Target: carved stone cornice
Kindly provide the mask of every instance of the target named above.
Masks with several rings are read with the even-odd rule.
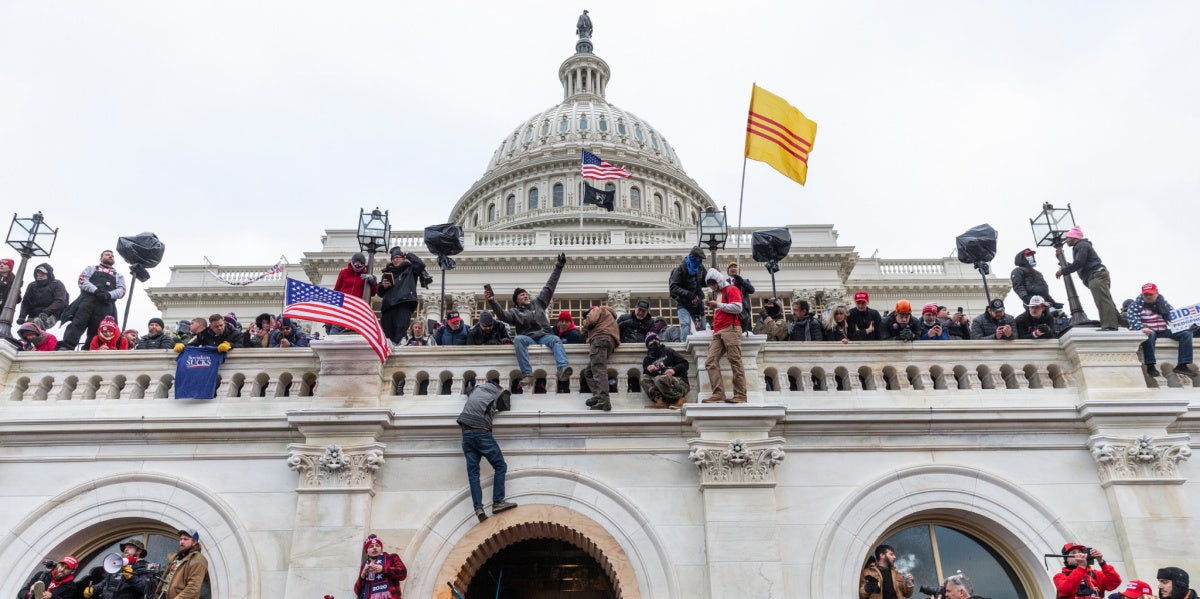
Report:
[[[739,439],[723,442],[700,439],[689,439],[690,452],[688,457],[699,469],[701,476],[701,489],[720,488],[774,487],[776,483],[775,467],[784,460],[785,454],[782,448],[783,438],[773,437],[761,440],[745,441]]]
[[[1089,440],[1090,453],[1096,462],[1102,485],[1143,483],[1156,484],[1183,484],[1187,479],[1180,475],[1178,468],[1179,463],[1189,459],[1192,453],[1189,444],[1190,437],[1186,434],[1175,434],[1156,438],[1149,435],[1142,435],[1138,437],[1118,437],[1103,435],[1094,435]]]
[[[607,294],[607,302],[609,307],[619,314],[630,313],[630,290],[609,290]]]
[[[289,468],[299,473],[298,492],[328,493],[333,492],[359,492],[374,493],[373,487],[376,473],[384,463],[384,444],[376,442],[362,445],[346,446],[331,444],[322,448],[316,445],[290,444],[287,462]]]

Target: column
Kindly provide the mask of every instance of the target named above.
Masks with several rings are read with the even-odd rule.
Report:
[[[698,468],[704,507],[705,539],[710,597],[736,597],[785,598],[775,495],[775,467],[784,460],[783,438],[768,436],[769,430],[786,415],[783,406],[691,405],[684,406],[684,417],[701,436],[689,440],[690,459]]]

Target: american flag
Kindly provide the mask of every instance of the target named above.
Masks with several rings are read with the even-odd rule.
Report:
[[[364,337],[383,363],[390,354],[390,346],[371,307],[363,299],[334,290],[316,286],[288,278],[285,296],[285,306],[282,316],[318,322],[344,327],[355,331]]]
[[[596,180],[608,180],[630,178],[631,174],[624,168],[620,167],[615,167],[584,149],[582,152],[582,163],[581,172],[583,177]]]

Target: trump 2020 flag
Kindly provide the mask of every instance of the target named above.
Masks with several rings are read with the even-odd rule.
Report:
[[[363,299],[337,291],[309,284],[288,277],[285,295],[285,306],[282,316],[334,325],[353,330],[362,335],[377,354],[383,363],[390,354],[390,346],[372,309]]]
[[[175,399],[214,399],[219,379],[218,371],[227,354],[218,351],[214,346],[187,346],[177,357],[177,367],[175,381]]]

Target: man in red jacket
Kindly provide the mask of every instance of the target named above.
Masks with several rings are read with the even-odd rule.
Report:
[[[1065,567],[1053,577],[1059,599],[1092,596],[1102,596],[1109,591],[1115,590],[1121,583],[1121,578],[1114,568],[1104,561],[1102,552],[1073,542],[1067,542],[1062,549]],[[1093,558],[1101,568],[1093,569],[1088,567]]]
[[[371,599],[401,599],[402,595],[399,589],[399,583],[407,578],[407,568],[398,555],[384,552],[382,542],[375,534],[370,534],[364,542],[364,550],[367,556],[354,587],[356,597]]]
[[[703,401],[706,403],[726,402],[731,403],[745,403],[747,399],[747,385],[741,355],[741,329],[739,315],[743,309],[741,291],[716,269],[710,269],[706,277],[706,281],[714,295],[712,300],[706,301],[705,305],[713,310],[713,340],[709,347],[705,362],[705,366],[713,391],[713,395]],[[730,363],[734,388],[732,400],[725,396],[719,361],[721,357],[726,357]]]

